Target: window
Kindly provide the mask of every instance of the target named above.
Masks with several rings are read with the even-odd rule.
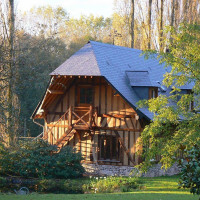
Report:
[[[191,100],[189,104],[188,110],[193,111],[194,111],[194,101]],[[187,90],[187,94],[194,96],[193,95],[193,91],[191,90]]]
[[[80,87],[79,90],[78,99],[78,103],[81,104],[86,104],[86,105],[88,104],[92,104],[93,102],[93,88],[91,87]]]
[[[108,160],[119,161],[120,159],[120,144],[116,136],[108,135],[99,135],[99,160]]]
[[[158,97],[158,88],[154,87],[150,87],[152,88],[149,88],[149,99],[155,98]]]

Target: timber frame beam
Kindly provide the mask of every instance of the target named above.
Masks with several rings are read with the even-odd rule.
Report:
[[[128,149],[126,147],[124,143],[122,138],[121,138],[119,133],[117,132],[119,131],[114,130],[114,132],[116,135],[116,136],[119,140],[120,144],[122,147],[124,151],[127,155],[129,160],[134,164],[132,165],[136,165],[135,161],[133,160]]]
[[[53,90],[47,89],[47,91],[51,94],[56,94],[56,95],[60,94],[64,94],[64,91],[60,90]]]

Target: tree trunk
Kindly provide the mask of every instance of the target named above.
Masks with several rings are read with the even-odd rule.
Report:
[[[183,22],[187,22],[188,20],[188,0],[182,0],[183,5],[182,6],[183,10],[182,11],[182,16]]]
[[[161,0],[160,18],[159,29],[159,43],[160,51],[163,51],[163,14],[164,4],[164,0]]]
[[[148,38],[148,49],[151,49],[151,22],[152,8],[152,0],[149,0],[148,15],[148,33],[149,31]]]
[[[9,57],[8,72],[8,102],[7,100],[8,106],[8,113],[7,118],[8,116],[7,123],[7,129],[9,140],[9,144],[12,145],[14,141],[14,135],[15,137],[14,129],[14,125],[13,106],[13,79],[14,61],[14,24],[15,20],[14,13],[14,0],[9,0],[8,3],[8,7],[9,9],[8,14],[8,18],[9,36],[8,40],[9,42],[8,46],[9,50],[9,54],[8,59]]]
[[[175,15],[174,18],[174,25],[176,29],[178,28],[180,21],[180,2],[176,0],[175,0],[174,15]]]
[[[170,26],[174,27],[172,26],[174,26],[175,18],[175,0],[171,0],[171,21]]]
[[[135,5],[134,0],[131,0],[131,28],[130,32],[131,36],[131,48],[134,48],[134,7]]]

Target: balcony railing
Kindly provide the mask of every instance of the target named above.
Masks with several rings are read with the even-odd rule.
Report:
[[[73,129],[84,130],[89,130],[92,128],[93,118],[95,111],[92,106],[86,107],[74,107],[70,106],[68,110],[58,119],[58,121],[52,123],[47,125],[48,129],[45,133],[44,135],[44,139],[48,139],[51,144],[55,144],[66,132],[73,128]]]

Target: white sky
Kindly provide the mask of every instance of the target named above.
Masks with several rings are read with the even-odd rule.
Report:
[[[86,15],[92,14],[96,16],[98,16],[102,15],[105,17],[109,17],[112,15],[113,11],[113,6],[114,0],[16,0],[15,3],[16,1],[15,7],[16,5],[17,10],[26,11],[30,10],[31,9],[29,8],[49,5],[53,7],[61,6],[69,13],[70,17],[73,17],[78,18],[81,14]]]

